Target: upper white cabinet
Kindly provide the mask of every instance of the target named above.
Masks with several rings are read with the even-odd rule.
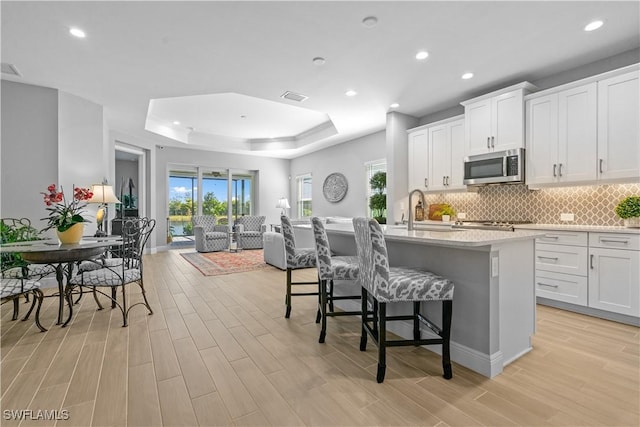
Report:
[[[600,180],[618,180],[633,179],[638,180],[640,176],[640,104],[639,71],[632,72],[606,79],[598,82],[598,141],[597,156],[598,160],[597,171]]]
[[[429,128],[429,162],[431,185],[430,190],[449,190],[466,188],[463,183],[464,155],[464,118],[450,122],[435,126]]]
[[[594,82],[585,85],[527,100],[526,105],[527,177],[526,181],[529,185],[550,184],[565,184],[596,180],[597,175],[594,166],[597,144],[597,86]]]
[[[428,134],[426,128],[422,127],[413,131],[409,131],[408,140],[408,179],[409,191],[416,189],[426,191],[429,189],[428,150]]]
[[[529,187],[614,182],[640,181],[640,111],[638,71],[624,72],[618,70],[527,96],[525,105],[526,115],[526,181]]]
[[[467,155],[481,154],[489,152],[520,148],[524,147],[524,96],[536,88],[528,82],[523,83],[460,103],[465,107],[465,145],[464,149]]]
[[[433,191],[466,189],[463,183],[464,153],[464,119],[460,116],[427,125],[409,131],[408,164],[408,175],[409,191],[417,188],[426,192]]]

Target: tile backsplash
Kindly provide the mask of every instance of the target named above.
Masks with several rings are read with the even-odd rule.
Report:
[[[586,225],[599,225],[614,226],[623,225],[623,221],[615,214],[614,208],[623,198],[633,195],[640,195],[640,184],[616,184],[611,185],[566,187],[530,190],[524,185],[508,185],[479,187],[478,192],[425,194],[426,204],[439,203],[449,203],[458,212],[465,212],[467,220],[480,220],[484,219],[497,220],[529,221],[542,224],[561,224],[560,213],[573,213],[576,219],[569,224]]]

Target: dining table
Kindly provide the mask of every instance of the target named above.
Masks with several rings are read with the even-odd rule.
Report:
[[[28,263],[51,265],[55,270],[55,274],[58,287],[59,305],[58,310],[57,325],[67,326],[71,319],[73,314],[72,286],[70,280],[74,272],[74,266],[85,260],[94,260],[102,256],[107,249],[122,246],[122,237],[114,235],[98,237],[92,236],[84,236],[80,242],[72,244],[62,244],[55,240],[49,239],[32,241],[9,243],[0,245],[0,253],[17,253]],[[67,319],[63,322],[65,300],[69,308]]]

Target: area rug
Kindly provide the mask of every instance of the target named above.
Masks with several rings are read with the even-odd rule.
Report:
[[[180,253],[186,260],[200,271],[203,275],[208,276],[222,275],[256,270],[271,267],[264,262],[263,249],[255,249],[253,250],[244,250],[236,253],[225,251],[205,253],[193,252]]]

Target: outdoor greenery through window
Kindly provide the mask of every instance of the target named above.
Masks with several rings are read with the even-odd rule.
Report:
[[[376,190],[371,187],[370,181],[374,174],[378,172],[386,172],[386,159],[377,160],[365,163],[366,180],[367,190],[367,196],[365,201],[367,208],[367,216],[372,218],[378,214],[371,209],[369,205],[370,198],[376,193]],[[386,193],[386,189],[384,192]]]
[[[231,194],[228,185],[229,174],[227,170],[215,170],[200,168],[193,168],[193,170],[170,170],[169,175],[169,231],[173,237],[178,236],[189,236],[193,234],[191,219],[192,215],[212,215],[216,217],[218,223],[225,224],[229,222],[228,213],[229,201],[231,204],[231,223],[241,215],[251,215],[253,207],[253,175],[249,173],[241,174],[231,174]],[[200,200],[198,194],[198,184],[200,180],[202,190]]]
[[[297,214],[298,218],[309,217],[312,215],[312,178],[311,174],[304,174],[296,177],[297,198]]]

